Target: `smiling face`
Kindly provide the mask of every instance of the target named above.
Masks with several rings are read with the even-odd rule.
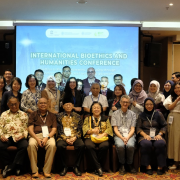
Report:
[[[55,81],[51,80],[48,80],[47,83],[48,88],[50,89],[54,88],[56,84]]]
[[[114,93],[116,97],[120,97],[122,94],[122,89],[121,91],[120,87],[117,86],[114,91]]]
[[[139,83],[137,83],[134,87],[135,92],[140,93],[142,90],[142,85]]]
[[[18,92],[19,91],[21,86],[20,85],[18,82],[18,81],[15,80],[12,85],[12,90],[16,92]]]
[[[9,108],[12,113],[16,113],[19,109],[19,104],[20,104],[18,100],[15,98],[11,98],[7,104]]]
[[[130,103],[129,104],[129,99],[123,98],[121,100],[120,99],[121,109],[126,110],[127,110]]]
[[[88,78],[91,79],[95,78],[95,72],[94,68],[88,68],[87,73]]]
[[[44,76],[42,72],[37,71],[35,74],[35,76],[38,81],[42,81],[43,77]]]
[[[63,105],[63,109],[67,112],[71,112],[74,106],[72,103],[66,103]]]
[[[169,82],[164,85],[164,90],[167,92],[169,92],[171,88],[171,84]]]
[[[147,100],[145,104],[145,108],[149,111],[152,111],[154,107],[154,105],[152,101],[151,100]]]
[[[116,76],[114,79],[115,86],[116,85],[120,85],[122,83],[122,79],[121,76]]]
[[[65,68],[63,70],[63,75],[65,78],[69,78],[71,74],[71,71],[69,67]]]
[[[99,116],[101,113],[101,106],[97,103],[95,104],[94,104],[92,108],[92,112],[95,117]]]
[[[102,89],[107,88],[109,81],[108,83],[108,79],[103,77],[104,78],[101,78],[100,84],[102,88]]]
[[[82,87],[83,85],[81,81],[78,81],[78,85],[77,90],[82,90]]]
[[[176,95],[177,93],[177,96],[180,96],[180,85],[178,83],[176,86],[175,84],[175,88],[174,91]]]
[[[11,81],[11,80],[13,77],[11,72],[9,71],[5,71],[4,76],[4,77],[7,82]]]
[[[100,90],[100,86],[97,84],[93,84],[91,87],[91,91],[93,96],[96,97],[99,95]]]
[[[36,86],[36,82],[35,78],[31,77],[30,79],[29,77],[28,84],[30,88],[35,88]]]
[[[45,98],[40,98],[37,105],[38,105],[38,109],[41,111],[46,111],[48,106],[48,100]]]
[[[152,93],[156,93],[157,91],[157,86],[155,84],[151,84],[149,88],[149,91]]]
[[[62,74],[58,73],[55,75],[55,77],[56,83],[59,84],[62,82]]]
[[[75,89],[76,87],[76,81],[73,77],[71,80],[70,78],[69,88],[70,86],[71,90]]]

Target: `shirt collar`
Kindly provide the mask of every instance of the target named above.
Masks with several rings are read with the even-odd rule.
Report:
[[[68,116],[68,115],[65,111],[63,112],[64,116]],[[71,110],[70,116],[73,116],[73,112]]]
[[[41,115],[41,113],[38,109],[37,111],[37,114],[40,115]],[[47,109],[46,113],[49,112]]]
[[[9,110],[11,109],[7,110],[8,115],[9,114],[14,114]],[[20,111],[19,109],[15,114],[19,113]]]
[[[121,117],[124,117],[124,114],[126,118],[127,116],[128,109],[125,114],[120,108],[120,113]]]

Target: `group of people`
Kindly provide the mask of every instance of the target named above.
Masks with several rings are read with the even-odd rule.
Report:
[[[38,177],[37,156],[38,147],[45,148],[46,152],[43,171],[45,177],[51,177],[51,170],[55,154],[57,153],[61,167],[59,175],[64,176],[68,170],[65,151],[67,146],[73,146],[77,152],[76,159],[73,170],[77,176],[82,176],[79,168],[84,153],[85,147],[94,165],[94,169],[99,176],[103,176],[102,166],[111,141],[113,141],[116,147],[120,166],[119,171],[123,176],[127,170],[131,173],[136,173],[133,163],[133,159],[136,142],[139,144],[141,155],[141,165],[145,166],[147,174],[152,175],[151,158],[153,148],[157,158],[157,175],[163,175],[166,164],[167,154],[169,159],[173,160],[168,169],[176,169],[180,161],[179,154],[180,133],[179,129],[180,99],[180,73],[176,72],[172,74],[172,80],[165,81],[163,92],[160,92],[160,85],[158,81],[154,80],[150,82],[148,92],[144,91],[142,80],[135,78],[131,80],[132,88],[127,96],[125,86],[122,82],[122,76],[116,75],[114,77],[115,86],[113,91],[107,88],[108,82],[108,78],[104,76],[99,81],[95,77],[95,72],[94,68],[88,68],[87,72],[88,78],[81,81],[82,85],[82,89],[78,89],[78,80],[74,77],[68,77],[70,74],[69,68],[65,67],[64,86],[60,82],[57,87],[57,79],[58,73],[48,77],[46,85],[42,81],[43,71],[38,70],[33,74],[27,76],[25,84],[27,88],[21,95],[21,79],[17,77],[12,78],[12,73],[9,69],[5,71],[4,76],[0,76],[0,98],[1,106],[0,110],[1,114],[0,119],[0,158],[4,168],[2,173],[4,178],[11,174],[14,170],[18,176],[21,173],[27,150],[31,165],[32,177]],[[12,163],[6,147],[13,146],[17,146],[17,153],[15,158]],[[41,83],[37,82],[41,78]],[[124,165],[127,164],[128,170]]]

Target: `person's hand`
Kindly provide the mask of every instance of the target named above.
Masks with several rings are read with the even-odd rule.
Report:
[[[177,102],[180,101],[180,96],[178,96],[175,101]]]
[[[95,137],[98,139],[99,139],[105,136],[104,134],[99,134],[99,135]]]
[[[23,136],[19,136],[21,137],[15,138],[15,141],[17,142],[25,137]]]
[[[43,147],[42,143],[42,139],[39,139],[38,137],[37,142],[40,147]]]
[[[70,137],[70,142],[73,144],[75,142],[77,138],[76,137],[72,137],[71,139]]]
[[[144,138],[145,139],[150,141],[151,139],[152,138],[148,135],[145,135]]]
[[[116,111],[117,109],[117,107],[116,106],[112,106],[112,111]]]
[[[80,112],[81,111],[81,107],[74,107],[73,109],[76,111]]]
[[[136,106],[137,102],[135,101],[132,102],[132,103],[134,107]]]
[[[42,143],[43,148],[46,144],[48,140],[48,137],[44,137],[46,138],[43,138]]]
[[[99,127],[94,127],[96,128],[92,129],[93,134],[99,134]]]
[[[3,134],[0,139],[2,142],[6,142],[10,139],[5,138],[5,136]]]
[[[158,135],[153,138],[156,140],[161,140],[162,138],[162,136],[160,135]]]
[[[72,145],[73,145],[73,144],[70,139],[66,139],[67,144]]]
[[[122,137],[122,139],[125,145],[126,145],[128,141],[126,137]]]

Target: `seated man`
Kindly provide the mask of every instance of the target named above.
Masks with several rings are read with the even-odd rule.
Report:
[[[126,172],[124,167],[125,163],[126,162],[128,166],[131,173],[136,173],[136,170],[132,167],[134,153],[135,145],[135,140],[136,142],[134,131],[135,133],[136,119],[136,115],[133,111],[129,110],[128,109],[128,105],[129,107],[130,100],[129,96],[125,95],[123,95],[120,100],[121,108],[113,113],[112,116],[111,120],[111,124],[114,128],[115,135],[114,139],[117,152],[120,164],[121,164],[119,171],[121,175],[124,175]],[[126,154],[126,158],[125,159],[125,154]],[[126,149],[126,153],[125,152]]]
[[[32,177],[38,177],[37,157],[37,153],[38,147],[45,148],[46,151],[44,169],[43,167],[44,176],[47,177],[51,177],[51,174],[50,174],[54,157],[56,150],[56,146],[54,136],[56,132],[57,126],[57,124],[56,115],[52,113],[47,110],[48,105],[47,104],[48,102],[46,98],[40,98],[37,105],[38,106],[38,110],[32,113],[29,118],[28,125],[29,135],[30,133],[29,145],[27,149],[31,165],[32,175],[33,173]]]
[[[25,157],[26,156],[28,143],[26,139],[28,134],[27,128],[28,118],[27,114],[22,111],[19,110],[19,105],[20,103],[18,99],[14,97],[10,97],[7,104],[9,108],[10,109],[4,112],[3,112],[0,118],[0,157],[1,161],[5,167],[2,174],[3,174],[3,178],[5,178],[12,173],[12,170],[16,169],[16,175],[20,175]],[[6,149],[10,146],[16,146],[17,148],[17,152],[14,160],[11,164],[11,159],[9,153]]]
[[[81,176],[81,172],[79,170],[80,163],[83,155],[84,153],[84,144],[81,138],[83,121],[82,120],[79,114],[72,112],[74,104],[71,102],[71,98],[64,98],[63,101],[63,106],[64,112],[58,114],[58,130],[57,149],[57,153],[59,154],[60,158],[59,165],[60,163],[63,167],[63,169],[60,173],[61,176],[65,176],[67,172],[68,168],[65,162],[66,157],[65,153],[67,145],[68,146],[74,146],[77,152],[77,155],[74,167],[74,172],[76,176]]]
[[[90,112],[90,108],[93,103],[94,102],[96,101],[101,103],[103,108],[103,111],[107,111],[106,110],[108,106],[108,104],[106,96],[105,96],[101,94],[100,93],[100,87],[99,83],[93,83],[91,87],[91,89],[92,95],[86,96],[83,102],[82,108],[83,107],[85,112],[87,113],[85,114],[89,114]]]

